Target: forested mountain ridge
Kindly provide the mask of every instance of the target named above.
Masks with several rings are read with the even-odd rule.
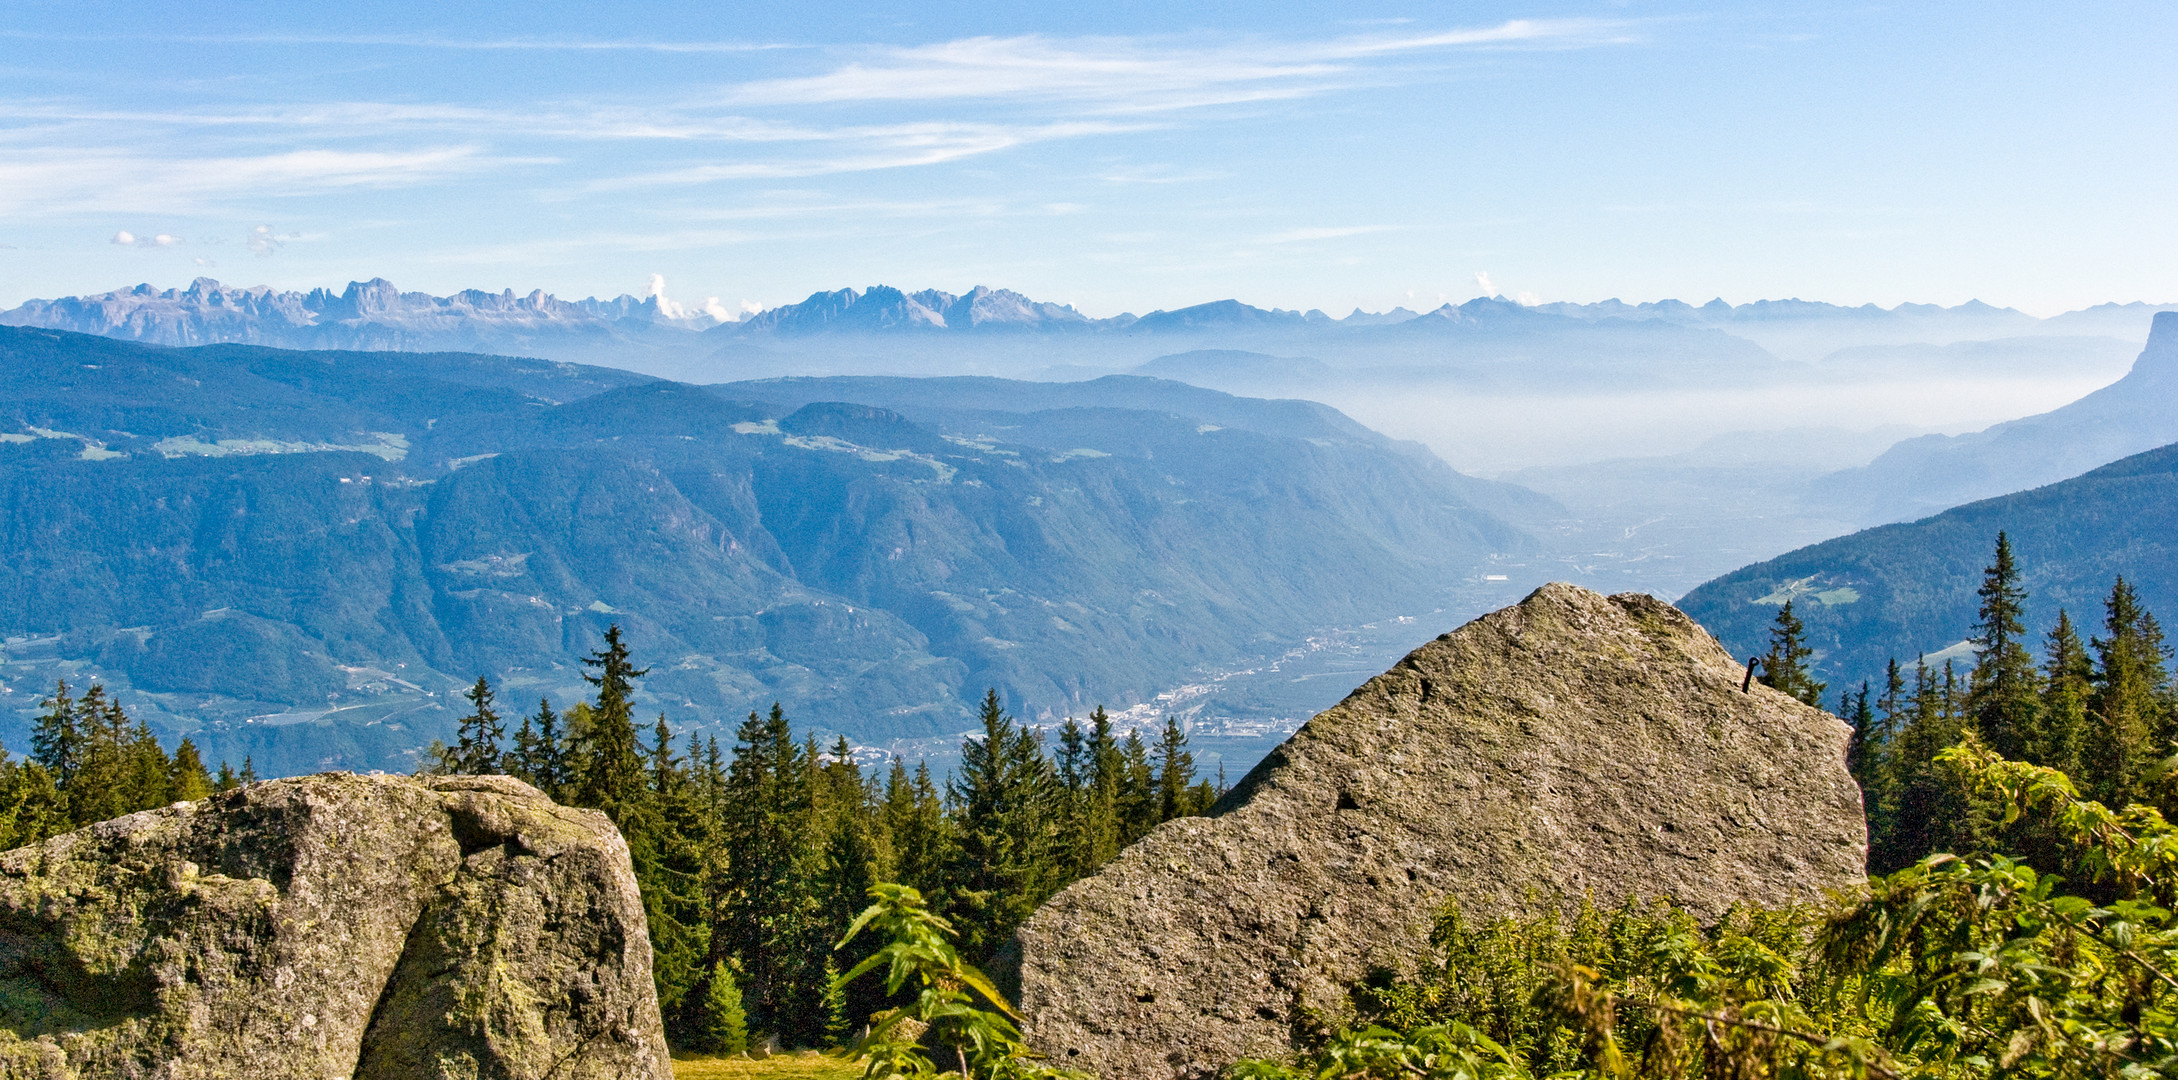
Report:
[[[403,765],[450,717],[443,699],[485,673],[513,700],[580,695],[578,659],[612,621],[655,666],[643,707],[706,728],[780,699],[800,721],[867,740],[956,733],[985,685],[1031,714],[1123,705],[1329,624],[1391,615],[1501,554],[1535,551],[1533,539],[1462,494],[1489,489],[1318,407],[1243,400],[1141,378],[1075,387],[1064,404],[998,384],[973,409],[917,420],[875,403],[773,402],[580,365],[472,355],[301,353],[245,346],[169,349],[44,330],[0,329],[0,515],[0,616],[6,713],[22,716],[58,675],[111,680],[137,713],[176,730],[211,721],[197,737],[210,761],[254,754],[260,772]],[[1304,414],[1316,426],[1277,433]]]
[[[1835,689],[1880,677],[1889,658],[1905,663],[1958,646],[1974,632],[1978,600],[1975,591],[1996,533],[2006,531],[2018,556],[2028,627],[2047,628],[2063,607],[2080,626],[2096,625],[2114,578],[2121,575],[2136,588],[2144,608],[2178,612],[2178,443],[2119,460],[2069,480],[1961,506],[1919,521],[1867,529],[1736,570],[1692,590],[1677,603],[1741,656],[1762,653],[1778,606],[1791,599],[1815,654],[1816,671]]]

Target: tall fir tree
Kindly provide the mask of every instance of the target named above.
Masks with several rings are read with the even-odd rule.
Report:
[[[2124,806],[2149,796],[2142,783],[2167,752],[2169,709],[2167,690],[2167,656],[2158,622],[2141,605],[2132,586],[2120,576],[2106,602],[2105,637],[2090,639],[2097,659],[2082,764],[2087,787],[2093,797],[2109,806]]]
[[[672,733],[662,713],[654,726],[650,752],[648,797],[639,813],[631,814],[630,849],[644,903],[660,1007],[670,1038],[683,1043],[695,1037],[704,1020],[702,1000],[698,995],[710,959],[708,906],[704,890],[705,849],[715,842],[702,808],[695,800],[681,761],[672,753]]]
[[[472,705],[471,712],[460,720],[455,744],[445,762],[451,772],[468,775],[498,774],[504,772],[501,744],[505,737],[504,721],[496,711],[493,690],[486,677],[480,676],[463,695]]]
[[[1979,648],[1966,703],[1972,725],[1993,750],[2009,759],[2026,761],[2031,749],[2043,744],[2039,678],[2034,660],[2027,647],[2023,618],[2026,593],[2019,583],[2019,572],[2007,533],[1999,531],[1992,563],[1984,571],[1976,631],[1972,639]]]
[[[212,779],[206,769],[198,749],[190,738],[184,737],[177,746],[169,771],[169,787],[175,800],[196,801],[208,796],[213,792]]]
[[[2027,748],[2027,761],[2061,770],[2084,787],[2082,755],[2089,724],[2088,709],[2094,686],[2094,665],[2066,610],[2060,609],[2056,623],[2046,638],[2041,709],[2040,744]]]
[[[1142,838],[1160,821],[1160,806],[1149,749],[1136,732],[1131,730],[1119,746],[1121,760],[1118,772],[1117,808],[1120,825],[1119,847],[1123,848]]]
[[[1168,716],[1157,747],[1157,783],[1160,822],[1197,813],[1195,793],[1195,766],[1193,753],[1188,750],[1187,735],[1176,719]]]
[[[755,1028],[789,1037],[795,1027],[809,1027],[817,1013],[819,972],[810,970],[821,950],[814,950],[815,903],[804,875],[808,869],[807,844],[812,811],[808,768],[781,707],[775,702],[766,718],[752,712],[737,733],[737,744],[728,773],[722,833],[732,874],[713,939],[713,958],[738,961],[744,1005]]]
[[[1771,629],[1769,649],[1762,659],[1762,683],[1817,708],[1821,707],[1825,684],[1814,680],[1808,666],[1814,650],[1805,644],[1805,627],[1793,611],[1793,602],[1788,600],[1781,607]]]
[[[1081,856],[1076,865],[1076,875],[1085,874],[1113,858],[1124,844],[1125,823],[1121,795],[1125,783],[1126,761],[1106,710],[1100,705],[1092,712],[1087,750],[1090,772]]]
[[[1934,760],[1937,753],[1959,742],[1967,729],[1947,686],[1953,681],[1947,664],[1945,677],[1940,678],[1921,662],[1916,663],[1905,721],[1888,756],[1890,776],[1887,783],[1895,799],[1882,845],[1870,853],[1870,872],[1890,873],[1950,844],[1962,822],[1965,808],[1957,789]]]
[[[1058,779],[1034,732],[1018,724],[1003,709],[994,689],[987,692],[979,712],[983,738],[963,744],[963,759],[951,792],[958,814],[953,914],[964,953],[986,959],[1033,909],[1056,890],[1060,876],[1056,832],[1051,815]]]
[[[42,703],[45,710],[38,718],[33,729],[31,759],[44,767],[52,781],[58,785],[65,785],[72,781],[80,764],[83,736],[75,700],[71,695],[69,685],[63,680],[58,682],[54,694]]]
[[[616,623],[605,632],[605,648],[584,658],[583,664],[599,669],[596,675],[585,674],[584,678],[598,689],[578,751],[572,796],[577,805],[603,811],[617,823],[641,802],[646,787],[632,716],[633,680],[649,673],[633,666]]]

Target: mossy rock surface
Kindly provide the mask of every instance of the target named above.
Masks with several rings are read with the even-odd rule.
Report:
[[[664,1079],[671,1076],[655,998],[643,912],[624,842],[603,815],[558,806],[530,787],[505,777],[412,778],[333,773],[260,783],[204,800],[107,821],[0,857],[0,1078],[280,1078]]]
[[[1862,879],[1866,838],[1858,789],[1843,764],[1848,731],[1837,719],[1760,685],[1741,691],[1744,668],[1685,614],[1647,595],[1604,596],[1559,583],[1426,644],[1313,719],[1266,759],[1205,817],[1172,820],[1045,905],[1019,930],[1013,962],[1030,1041],[1055,1061],[1113,1078],[1209,1077],[1236,1058],[1282,1055],[1305,1009],[1336,1017],[1346,1008],[1347,989],[1375,968],[1410,969],[1424,952],[1432,916],[1449,897],[1475,918],[1514,912],[1554,897],[1669,898],[1712,918],[1735,902],[1809,901]]]

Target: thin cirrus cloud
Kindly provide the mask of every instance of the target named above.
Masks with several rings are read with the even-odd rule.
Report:
[[[348,151],[316,149],[256,156],[167,158],[124,152],[39,151],[17,153],[0,162],[0,214],[87,210],[192,210],[220,197],[399,186],[504,164],[515,159],[493,158],[474,147],[459,146],[409,151]]]
[[[552,101],[290,101],[143,107],[48,98],[0,100],[0,214],[193,211],[230,201],[421,185],[541,164],[536,199],[561,203],[618,191],[865,173],[944,165],[1038,144],[1184,127],[1183,110],[1294,99],[1412,77],[1416,60],[1462,50],[1581,48],[1633,40],[1630,22],[1568,19],[1510,21],[1487,27],[1425,31],[1407,28],[1325,38],[974,37],[923,45],[867,48],[792,60],[803,76],[671,85],[641,96],[574,93]],[[507,50],[667,48],[656,42],[511,41],[461,43]],[[1102,176],[1112,184],[1163,184],[1216,178],[1204,169],[1149,169]],[[262,41],[452,49],[455,44],[407,38],[266,38]],[[576,147],[604,143],[641,144],[645,154],[599,156]],[[688,50],[753,51],[755,46],[689,43]],[[1277,244],[1331,238],[1299,231]],[[295,148],[262,153],[267,143]]]
[[[587,190],[604,191],[746,179],[786,179],[940,164],[1038,142],[1141,129],[1145,126],[1090,121],[1031,125],[948,123],[908,124],[877,128],[840,129],[822,136],[841,145],[839,153],[774,161],[741,161],[705,164],[608,178],[587,184]]]
[[[1589,19],[1512,20],[1493,27],[1425,33],[1368,35],[1313,42],[1257,42],[1200,46],[1164,45],[1133,38],[1057,39],[1041,36],[970,38],[923,46],[887,49],[820,75],[752,81],[731,89],[726,100],[742,105],[804,105],[985,99],[1062,101],[1117,111],[1152,111],[1299,97],[1334,89],[1359,77],[1362,62],[1388,56],[1459,48],[1506,47],[1577,47],[1633,41],[1627,23]]]
[[[1272,244],[1302,243],[1335,239],[1391,231],[1393,227],[1385,225],[1298,228],[1270,234],[1257,238],[1259,243]]]

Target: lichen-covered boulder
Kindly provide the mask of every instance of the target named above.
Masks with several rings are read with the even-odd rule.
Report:
[[[1423,646],[1310,722],[1247,776],[1207,817],[1170,821],[1034,913],[1016,937],[1021,1005],[1030,1042],[1058,1062],[1112,1078],[1205,1077],[1237,1058],[1283,1054],[1303,1007],[1339,1014],[1349,987],[1374,968],[1410,969],[1423,952],[1433,914],[1451,897],[1476,917],[1516,911],[1536,897],[1669,898],[1711,917],[1740,900],[1773,903],[1812,899],[1861,879],[1866,843],[1859,791],[1844,767],[1845,725],[1760,684],[1742,692],[1743,667],[1679,610],[1645,595],[1602,596],[1570,585],[1552,585]]]
[[[558,806],[529,786],[505,777],[403,777],[326,774],[271,781],[102,823],[0,856],[0,1080],[82,1078],[385,1080],[669,1079],[671,1074],[655,996],[645,918],[625,843],[603,814]]]

